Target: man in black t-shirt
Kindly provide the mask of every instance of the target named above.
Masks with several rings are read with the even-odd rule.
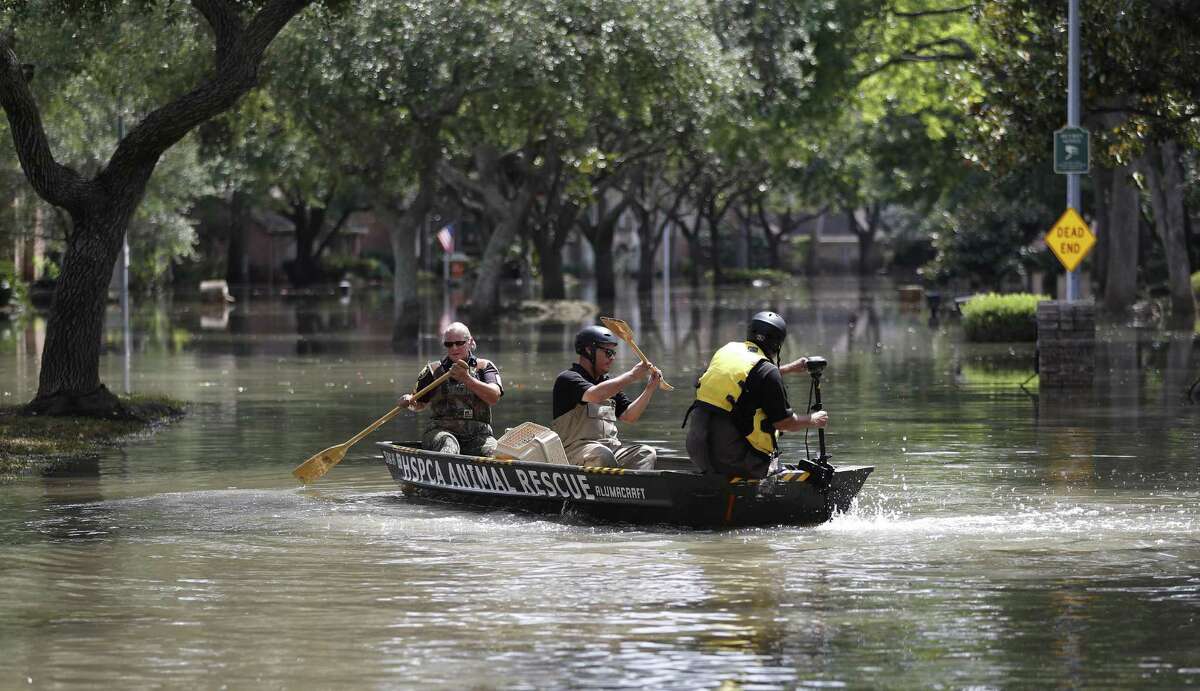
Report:
[[[777,449],[777,432],[826,427],[828,416],[824,410],[809,414],[795,413],[790,406],[782,375],[807,371],[807,358],[801,358],[781,366],[776,363],[786,332],[786,322],[774,312],[758,312],[750,321],[745,342],[729,342],[715,353],[699,382],[696,399],[689,410],[684,422],[688,429],[686,444],[690,459],[703,472],[755,478],[766,478]]]
[[[615,357],[618,341],[609,329],[598,326],[589,326],[577,333],[575,346],[579,361],[558,375],[553,390],[553,429],[559,435],[570,462],[576,465],[618,467],[645,470],[652,469],[656,458],[655,449],[646,445],[624,445],[617,439],[616,420],[632,423],[638,420],[657,389],[662,376],[658,369],[640,362],[630,370],[615,377],[607,376]],[[641,394],[632,402],[621,390],[633,382],[649,377],[649,381]]]

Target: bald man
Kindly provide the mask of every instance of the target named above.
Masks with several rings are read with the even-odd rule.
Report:
[[[432,413],[427,423],[422,442],[424,450],[479,456],[491,456],[495,451],[497,441],[493,435],[491,409],[504,393],[499,372],[493,362],[474,356],[476,343],[466,325],[456,321],[443,332],[443,344],[446,353],[442,360],[428,363],[418,376],[415,391],[419,391],[447,371],[451,373],[447,381],[416,401],[411,393],[400,397],[399,405],[418,411],[430,408]]]

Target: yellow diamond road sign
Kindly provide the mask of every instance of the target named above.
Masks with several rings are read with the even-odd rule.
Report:
[[[1065,212],[1045,236],[1046,243],[1068,272],[1074,271],[1078,265],[1088,253],[1095,243],[1096,239],[1085,222],[1073,208],[1068,208]]]

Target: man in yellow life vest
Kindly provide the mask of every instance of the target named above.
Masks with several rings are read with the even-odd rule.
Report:
[[[795,413],[789,403],[782,375],[807,372],[807,358],[801,358],[783,365],[777,364],[781,347],[786,337],[786,323],[778,314],[768,311],[756,313],[749,322],[745,342],[732,341],[716,351],[699,382],[696,398],[685,417],[687,451],[691,460],[702,472],[754,478],[766,478],[777,449],[777,432],[826,427],[828,420],[827,412]]]

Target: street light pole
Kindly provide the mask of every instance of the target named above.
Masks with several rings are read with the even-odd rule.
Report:
[[[1079,44],[1079,0],[1069,0],[1068,29],[1068,127],[1075,128],[1080,125]],[[1080,173],[1068,173],[1067,178],[1067,207],[1079,211],[1080,207]],[[1068,302],[1078,301],[1080,291],[1078,270],[1067,272],[1066,281],[1066,298]]]

